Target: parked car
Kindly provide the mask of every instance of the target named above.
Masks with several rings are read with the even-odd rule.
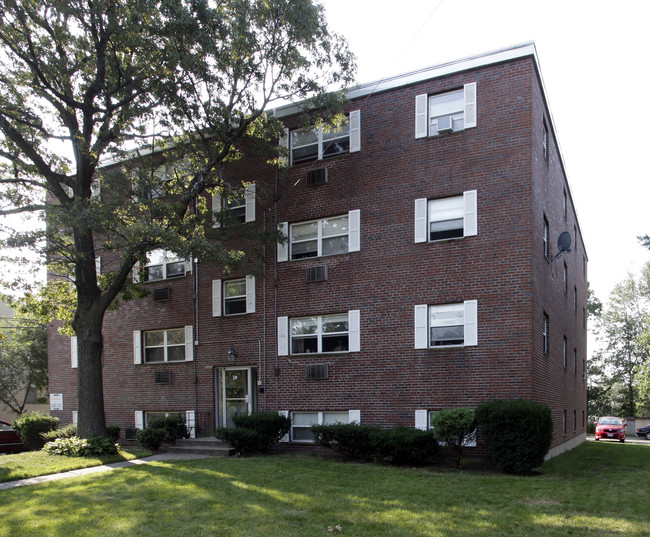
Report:
[[[600,417],[596,423],[595,436],[595,440],[605,439],[618,440],[622,443],[625,442],[625,428],[626,422],[622,418],[616,417]]]
[[[0,453],[13,453],[27,450],[23,443],[19,432],[13,429],[12,425],[10,423],[0,420]]]
[[[640,437],[643,437],[649,440],[650,440],[650,425],[646,425],[645,427],[637,428],[636,431],[636,435]]]

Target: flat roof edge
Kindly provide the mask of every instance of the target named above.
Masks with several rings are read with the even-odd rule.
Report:
[[[378,81],[362,84],[348,90],[347,97],[351,100],[361,98],[376,92],[380,92],[451,74],[528,56],[533,56],[539,72],[539,67],[536,49],[533,41],[522,44],[443,63],[409,72],[384,78]],[[281,118],[293,115],[303,110],[299,103],[292,103],[274,109],[270,112],[277,118]]]

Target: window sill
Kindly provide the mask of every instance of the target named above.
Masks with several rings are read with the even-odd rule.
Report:
[[[191,363],[194,361],[192,360],[183,360],[181,361],[175,361],[153,362],[144,362],[144,361],[140,364],[135,364],[133,365],[148,366],[167,366],[177,364],[182,364]]]

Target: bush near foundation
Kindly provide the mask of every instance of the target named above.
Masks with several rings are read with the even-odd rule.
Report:
[[[317,444],[340,453],[345,457],[354,461],[371,460],[375,453],[375,448],[372,441],[372,434],[379,429],[377,426],[338,423],[329,425],[311,425],[311,431]]]
[[[382,462],[396,466],[419,466],[425,464],[433,458],[438,451],[438,443],[433,432],[403,427],[398,427],[391,429],[382,429],[378,428],[371,435],[372,444],[376,454],[380,457]]]
[[[270,446],[277,442],[290,431],[291,423],[290,418],[281,415],[276,412],[266,412],[262,411],[249,414],[236,415],[231,418],[235,427],[219,427],[216,432],[216,437],[226,442],[235,450],[235,454],[239,456],[250,453],[265,453]]]
[[[40,435],[56,429],[59,423],[59,419],[39,412],[30,412],[22,415],[15,419],[13,423],[14,428],[20,431],[21,437],[24,444],[31,450],[39,450],[45,445],[45,440]]]
[[[518,399],[507,401],[497,400],[489,401],[480,405],[476,410],[476,414],[482,436],[486,443],[493,460],[506,472],[520,474],[529,472],[543,463],[552,441],[553,427],[551,411],[549,407],[543,404],[528,400]]]

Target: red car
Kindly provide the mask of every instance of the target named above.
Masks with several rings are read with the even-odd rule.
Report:
[[[10,423],[0,420],[0,453],[10,453],[21,452],[26,450],[21,438],[20,433],[13,429]]]
[[[625,442],[625,428],[626,422],[622,418],[616,417],[601,417],[596,423],[595,436],[595,440],[605,439],[618,440],[622,443]]]

